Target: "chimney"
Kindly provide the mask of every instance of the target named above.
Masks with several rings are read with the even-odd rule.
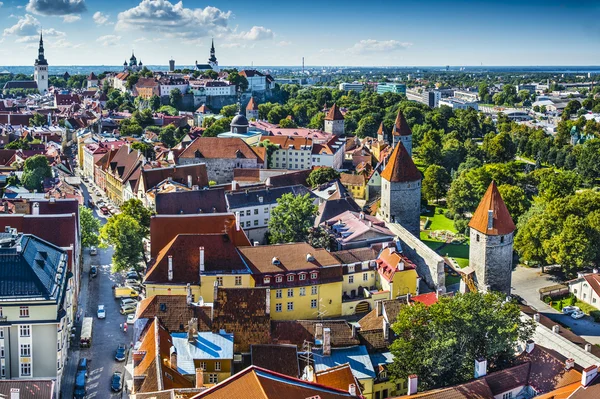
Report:
[[[586,352],[590,352],[591,354],[592,348],[592,344],[588,343],[586,343],[585,346],[585,350]]]
[[[599,273],[599,269],[598,268],[594,268],[593,271],[594,274],[598,274]]]
[[[198,322],[198,318],[192,318],[188,321],[187,334],[188,342],[192,344],[195,340],[196,332],[197,334],[196,327]]]
[[[188,188],[192,188],[193,183],[192,176],[193,175],[187,175],[187,182]]]
[[[351,328],[351,336],[354,340],[356,338],[357,334],[357,328],[356,324],[350,324]]]
[[[266,301],[266,314],[269,315],[270,313],[270,290],[268,287],[266,290],[265,303]]]
[[[365,215],[364,212],[361,211],[359,215],[360,220],[364,220],[365,219]]]
[[[414,374],[413,374],[408,377],[408,388],[407,395],[413,395],[417,393],[418,389],[418,376]]]
[[[188,306],[190,306],[192,302],[192,293],[190,283],[187,283],[186,288],[186,301]]]
[[[379,317],[382,315],[382,310],[383,306],[382,306],[383,304],[381,300],[380,300],[376,302],[376,316]]]
[[[32,214],[35,215],[39,215],[39,203],[37,202],[35,202],[32,207]]]
[[[217,300],[218,294],[218,286],[219,288],[218,282],[219,281],[215,280],[213,286],[213,302],[214,304]]]
[[[304,371],[302,377],[303,380],[311,382],[314,382],[315,378],[314,377],[314,370],[313,368],[309,363],[306,367],[305,365]]]
[[[231,185],[231,190],[233,191],[237,191],[239,187],[239,185],[237,181],[236,180],[232,180]]]
[[[560,326],[558,325],[553,325],[552,328],[552,332],[558,334],[560,331]]]
[[[10,399],[19,399],[20,397],[20,389],[18,388],[11,388],[10,393]]]
[[[205,249],[203,246],[199,248],[199,270],[201,275],[204,274],[205,270]]]
[[[316,323],[315,326],[315,340],[322,339],[323,331],[323,324],[321,323]]]
[[[168,257],[168,280],[171,281],[173,280],[173,258],[170,254]]]
[[[535,313],[533,316],[533,319],[534,321],[539,323],[540,321],[540,315],[539,313]]]
[[[570,358],[565,361],[565,368],[566,370],[570,370],[570,369],[574,368],[575,363],[574,359]]]
[[[390,326],[388,321],[384,319],[382,328],[383,330],[383,336],[384,340],[388,340],[389,338],[389,330]]]
[[[596,365],[591,365],[583,370],[582,375],[581,384],[584,386],[588,386],[590,383],[596,376],[598,372],[598,366]]]
[[[323,355],[326,356],[330,356],[331,354],[331,332],[330,328],[323,328]]]
[[[479,357],[475,359],[475,361],[474,378],[478,378],[483,377],[487,375],[487,361],[484,357]]]
[[[405,269],[405,265],[403,261],[400,261],[399,263],[398,261],[397,268],[399,271],[403,271]]]
[[[240,213],[238,212],[235,213],[236,225],[236,231],[240,231]]]
[[[493,219],[494,211],[492,210],[488,210],[488,222],[487,229],[489,230],[493,229]]]
[[[175,370],[177,370],[177,352],[175,347],[173,346],[171,346],[170,351],[170,362],[169,367]]]
[[[195,371],[195,376],[196,380],[195,385],[196,388],[202,388],[204,385],[204,370],[201,368],[196,368]]]
[[[526,343],[526,348],[525,348],[527,353],[531,353],[535,347],[535,342],[532,340],[528,340]]]
[[[352,383],[349,385],[348,391],[350,395],[355,396],[356,394],[356,385]]]
[[[145,351],[134,351],[132,354],[133,366],[136,367],[143,359],[146,353]]]

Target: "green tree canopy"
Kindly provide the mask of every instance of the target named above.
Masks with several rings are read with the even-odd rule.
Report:
[[[120,207],[122,214],[130,216],[136,220],[139,224],[146,236],[149,234],[150,224],[151,218],[154,213],[149,209],[145,207],[140,199],[135,198],[125,201]]]
[[[81,231],[81,243],[82,247],[86,247],[97,246],[99,242],[100,221],[94,217],[92,210],[84,206],[80,206],[79,211]]]
[[[232,117],[236,115],[238,110],[238,108],[237,104],[229,104],[231,105],[226,105],[222,107],[219,113],[224,116],[228,117]]]
[[[299,127],[293,119],[284,118],[279,121],[279,126],[282,128],[294,128]]]
[[[323,167],[316,169],[312,170],[308,177],[307,182],[313,188],[330,181],[336,179],[340,177],[340,173],[334,169],[329,167]]]
[[[110,217],[105,225],[101,228],[100,237],[103,246],[110,245],[114,247],[113,259],[113,269],[116,271],[122,271],[132,267],[137,267],[138,263],[143,260],[143,247],[144,229],[132,216],[122,213]]]
[[[150,160],[154,158],[154,146],[151,144],[146,142],[140,141],[136,141],[131,144],[131,148],[135,150],[139,150],[144,156],[146,158]]]
[[[238,90],[242,92],[246,92],[248,88],[249,84],[248,81],[245,76],[240,75],[237,71],[230,71],[227,80],[232,84],[236,86]]]
[[[271,217],[269,221],[270,243],[274,244],[279,243],[283,243],[302,242],[307,240],[310,230],[313,225],[314,219],[318,211],[318,207],[313,204],[313,200],[309,194],[302,196],[296,196],[290,193],[286,193],[277,200],[278,205],[271,211]]]
[[[179,88],[175,88],[170,91],[169,96],[169,104],[174,108],[178,110],[182,109],[183,101],[183,95],[180,89]]]
[[[30,120],[29,124],[34,127],[47,125],[47,118],[43,115],[41,114],[36,112]]]
[[[487,161],[492,162],[507,162],[514,159],[517,149],[511,137],[510,133],[506,132],[502,132],[497,134],[491,132],[485,135],[483,143],[483,150]]]
[[[23,167],[22,182],[25,188],[29,190],[41,190],[43,181],[44,179],[52,176],[52,170],[45,155],[38,154],[26,159]]]
[[[444,197],[448,189],[450,182],[450,177],[447,171],[442,166],[436,165],[431,165],[424,171],[424,178],[422,182],[422,193],[425,198],[430,201],[437,201],[441,198]]]
[[[390,348],[395,360],[388,368],[393,378],[405,380],[412,374],[419,375],[419,388],[424,390],[463,383],[472,379],[475,359],[482,357],[486,359],[490,371],[498,370],[510,364],[515,356],[515,348],[519,342],[524,342],[532,337],[535,327],[533,322],[523,321],[517,302],[505,302],[506,296],[500,293],[469,293],[446,297],[441,297],[438,302],[428,307],[420,303],[402,307],[392,328],[397,337]]]

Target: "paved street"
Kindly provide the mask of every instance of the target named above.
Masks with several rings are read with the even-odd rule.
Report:
[[[541,269],[535,268],[517,267],[512,274],[512,293],[518,295],[525,300],[526,303],[551,319],[567,326],[576,334],[581,336],[591,343],[600,345],[600,325],[596,323],[588,316],[582,319],[576,320],[559,312],[539,299],[539,289],[545,287],[561,283],[554,280],[554,276],[547,274],[542,274]]]

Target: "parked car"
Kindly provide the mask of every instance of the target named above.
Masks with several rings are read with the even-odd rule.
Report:
[[[131,271],[126,274],[126,279],[130,279],[137,280],[139,279],[139,277],[138,273],[134,271]]]
[[[135,313],[137,307],[138,306],[129,304],[130,305],[127,305],[121,306],[120,313],[124,315],[126,314]]]
[[[114,294],[116,299],[125,298],[136,298],[139,296],[139,292],[134,289],[130,288],[132,287],[115,286],[114,289]]]
[[[119,361],[123,361],[126,359],[126,355],[127,349],[125,345],[125,344],[122,343],[118,345],[115,357],[115,360]]]
[[[569,315],[574,319],[580,319],[584,317],[585,317],[585,313],[583,312],[584,311],[578,310],[573,312]]]
[[[75,380],[73,396],[76,399],[84,399],[87,393],[86,386],[86,379],[87,373],[84,371],[79,371],[76,373]]]
[[[123,382],[122,373],[117,371],[113,373],[111,380],[111,390],[117,392],[121,391],[123,387]]]
[[[121,306],[130,305],[137,305],[138,301],[136,299],[130,298],[125,298],[121,300]]]
[[[90,276],[92,277],[96,277],[98,273],[98,269],[96,265],[92,265],[90,269]]]
[[[97,254],[97,248],[95,246],[91,246],[93,247],[90,247],[90,255],[92,256],[96,256]]]
[[[81,358],[79,361],[77,369],[77,372],[84,371],[87,378],[88,366],[88,362],[87,358]]]
[[[105,310],[104,305],[98,305],[97,316],[100,319],[105,319],[106,315],[106,314]]]
[[[127,319],[126,322],[128,324],[134,324],[136,317],[135,318],[135,313],[131,313],[127,315]]]
[[[573,312],[580,311],[580,308],[576,306],[564,306],[562,310],[563,314],[572,314]]]

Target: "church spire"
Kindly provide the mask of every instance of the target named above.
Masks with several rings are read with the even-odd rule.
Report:
[[[40,32],[40,36],[38,52],[38,57],[35,62],[35,65],[47,65],[47,61],[46,61],[44,53],[43,40],[43,34],[41,30]]]
[[[214,37],[212,40],[210,54],[209,62],[216,63],[217,61],[215,53],[214,41]]]

